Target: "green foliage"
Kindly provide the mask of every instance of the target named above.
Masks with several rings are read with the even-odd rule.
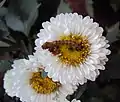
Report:
[[[29,33],[29,31],[31,27],[34,23],[38,15],[38,9],[39,5],[38,5],[36,0],[11,0],[9,5],[8,8],[8,12],[5,17],[6,22],[7,26],[11,28],[12,30],[17,31],[23,32],[24,34],[28,35]]]
[[[9,33],[8,29],[5,23],[3,22],[5,21],[0,20],[0,38],[1,40],[4,36],[5,37],[9,35]]]
[[[31,37],[30,34],[31,34],[30,32],[32,27],[35,23],[35,22],[39,15],[38,10],[40,6],[41,3],[38,3],[37,0],[4,0],[4,3],[3,0],[0,4],[0,39],[1,41],[11,46],[7,47],[0,47],[0,55],[4,54],[6,52],[16,51],[16,54],[21,48],[21,50],[26,52],[21,53],[26,55],[27,54],[31,54],[33,50],[33,42],[34,44],[33,38],[34,40],[33,36],[36,36],[36,32],[31,32],[34,33]],[[2,42],[0,45],[1,46]]]
[[[9,60],[1,60],[0,63],[0,72],[2,73],[6,72],[6,71],[11,69],[12,67],[11,68],[12,60],[11,61]]]

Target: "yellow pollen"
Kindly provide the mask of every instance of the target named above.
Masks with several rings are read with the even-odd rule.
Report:
[[[60,56],[59,54],[58,56],[61,62],[68,65],[77,66],[85,61],[90,52],[90,45],[88,41],[87,37],[79,34],[71,34],[67,36],[62,36],[61,35],[60,40],[70,41],[75,42],[75,45],[72,46],[78,45],[77,46],[75,49],[74,46],[71,50],[71,45],[73,44],[68,45],[64,44],[59,47],[60,52]],[[76,49],[79,48],[79,50]]]
[[[47,77],[44,78],[42,77],[40,72],[33,72],[30,80],[29,81],[29,82],[31,86],[37,93],[44,94],[49,94],[55,91],[57,91],[58,87],[59,89],[60,84],[56,82],[53,82],[52,79],[51,79]]]
[[[68,66],[72,65],[73,66],[77,66],[85,61],[87,57],[90,53],[90,45],[88,41],[88,38],[87,37],[80,34],[72,34],[68,35],[67,36],[65,35],[61,36],[60,39],[52,42],[47,42],[42,45],[43,50],[44,49],[48,49],[52,54],[56,56],[56,55],[58,56],[60,61],[64,64],[68,65]]]

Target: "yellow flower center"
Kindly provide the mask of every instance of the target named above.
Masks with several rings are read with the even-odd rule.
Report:
[[[60,84],[56,82],[53,82],[52,79],[51,79],[47,77],[44,78],[42,77],[40,72],[33,72],[32,75],[31,79],[29,81],[31,86],[37,93],[44,94],[49,94],[55,91],[57,91],[58,87],[59,89]]]
[[[43,44],[42,48],[45,49],[49,49],[49,51],[55,55],[57,55],[58,56],[60,61],[64,64],[68,65],[77,66],[85,61],[90,52],[90,45],[88,41],[87,37],[80,34],[71,34],[69,35],[64,35],[60,37],[60,40],[55,41],[51,42],[47,42]]]

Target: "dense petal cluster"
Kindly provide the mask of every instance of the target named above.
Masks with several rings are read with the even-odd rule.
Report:
[[[99,27],[99,23],[93,22],[93,19],[88,16],[84,17],[81,15],[76,14],[78,13],[64,13],[66,14],[62,14],[55,16],[57,17],[51,17],[49,23],[48,21],[43,23],[42,25],[43,27],[37,35],[38,37],[35,41],[35,46],[36,44],[35,50],[36,50],[33,54],[28,56],[28,59],[25,59],[15,60],[13,64],[12,65],[12,69],[6,72],[4,79],[4,86],[5,90],[8,95],[13,97],[14,96],[19,97],[21,101],[26,102],[69,102],[66,98],[66,96],[72,94],[76,90],[78,85],[81,84],[81,85],[87,82],[87,80],[95,81],[96,77],[100,74],[99,70],[104,70],[105,68],[104,64],[105,65],[108,60],[107,55],[111,54],[110,53],[108,41],[104,36],[102,36],[103,31],[103,27]],[[79,100],[73,99],[72,102],[82,102]]]
[[[60,84],[57,89],[57,86],[54,85],[57,85],[53,83],[57,83],[52,81],[52,79],[48,78],[49,77],[41,78],[41,76],[38,77],[38,74],[40,71],[41,73],[44,68],[43,66],[38,65],[32,62],[37,62],[35,60],[36,59],[31,56],[33,59],[26,60],[26,59],[15,60],[13,65],[13,69],[9,70],[5,75],[4,80],[4,88],[7,90],[5,90],[8,95],[13,97],[14,96],[19,97],[22,102],[56,102],[56,100],[65,99],[68,94],[72,94],[75,91],[76,87],[69,84],[63,84],[65,85]],[[30,83],[31,79],[33,77],[33,72],[34,74],[34,79],[33,78],[32,80],[34,80],[34,83],[33,85],[36,85],[33,87],[36,87],[40,89],[40,91],[38,92],[34,89]],[[42,83],[39,84],[38,81],[39,79]],[[36,84],[38,83],[40,87],[39,88]],[[52,90],[50,90],[50,88],[53,89],[55,87],[56,89]],[[46,90],[44,94],[43,91],[45,90],[46,87]],[[42,70],[38,69],[41,68]],[[35,77],[36,75],[37,77],[37,78]],[[47,86],[47,87],[44,86],[48,85]],[[34,59],[34,61],[32,60]],[[47,89],[48,87],[48,91]]]
[[[78,84],[76,83],[84,84],[87,80],[95,81],[96,77],[100,74],[98,69],[103,70],[106,68],[104,66],[108,60],[107,55],[111,54],[110,53],[110,50],[106,49],[109,47],[108,41],[103,35],[102,37],[103,29],[104,28],[100,27],[99,28],[99,24],[95,22],[88,16],[87,16],[83,18],[82,15],[78,15],[77,13],[67,13],[65,14],[61,14],[51,18],[49,23],[48,21],[43,23],[43,27],[38,34],[38,39],[36,39],[35,43],[36,45],[35,50],[36,48],[36,53],[41,53],[41,49],[42,50],[46,51],[41,55],[45,56],[44,58],[45,62],[41,62],[45,65],[45,71],[48,72],[48,76],[54,80],[55,81],[59,81],[62,83],[69,83]]]

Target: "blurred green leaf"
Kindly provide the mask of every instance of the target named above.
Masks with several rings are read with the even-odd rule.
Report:
[[[68,99],[66,100],[73,101],[71,100],[75,99],[79,100],[82,95],[85,91],[87,87],[87,84],[83,84],[85,85],[79,85],[77,89],[72,95],[68,95],[66,98]]]
[[[6,1],[7,0],[2,0],[0,3],[0,7],[2,7]]]
[[[24,26],[23,22],[19,19],[19,17],[11,13],[9,14],[8,15],[7,13],[6,20],[8,27],[9,27],[14,30],[17,31],[24,32]]]
[[[8,12],[7,8],[3,7],[1,7],[0,10],[0,17],[5,16]]]
[[[74,98],[76,99],[80,99],[81,95],[83,94],[87,87],[87,84],[83,84],[85,85],[79,85],[79,86],[77,90],[74,94]]]
[[[38,5],[36,0],[11,0],[9,5],[8,8],[8,13],[5,18],[6,20],[6,22],[9,28],[10,27],[12,30],[22,32],[27,35],[28,35],[29,31],[31,27],[34,23],[38,15],[38,7],[41,5]]]
[[[11,61],[9,60],[0,60],[0,72],[2,73],[6,72],[6,71],[11,69],[12,59]]]
[[[110,0],[111,4],[111,5],[115,11],[119,10],[120,8],[120,0]]]
[[[16,51],[20,49],[20,46],[17,44],[15,44],[9,47],[0,47],[0,56],[2,53],[2,55],[6,52]]]
[[[4,22],[0,19],[0,40],[4,37],[8,36],[9,34],[8,28],[7,27]]]

